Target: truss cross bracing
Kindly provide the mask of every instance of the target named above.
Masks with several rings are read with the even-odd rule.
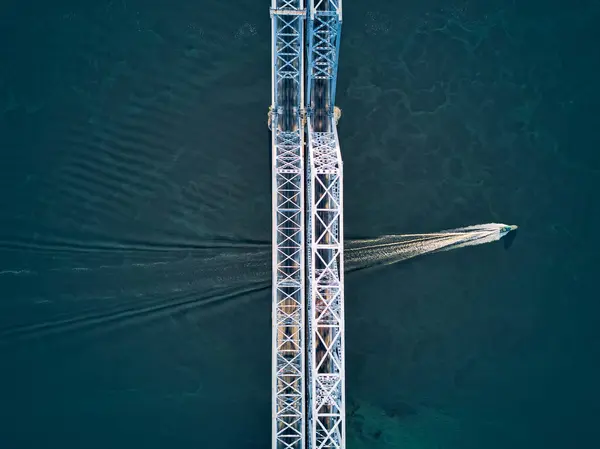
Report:
[[[345,385],[344,330],[343,232],[342,162],[334,113],[334,107],[341,26],[341,0],[311,0],[308,18],[307,92],[308,130],[307,196],[308,214],[307,236],[308,246],[308,285],[307,314],[308,328],[307,351],[308,390],[307,399],[307,441],[309,449],[336,448],[345,448]]]
[[[306,11],[303,0],[273,0],[271,6],[272,30],[272,102],[269,114],[269,122],[272,132],[273,244],[273,384],[272,449],[317,449],[345,447],[345,410],[343,272],[343,236],[342,163],[334,114],[334,107],[341,23],[341,0],[310,0]],[[304,21],[307,20],[307,68],[304,74]],[[305,180],[304,147],[306,138],[308,147]],[[304,212],[305,189],[308,212],[305,220]]]
[[[345,448],[344,351],[343,264],[343,227],[342,172],[341,159],[335,124],[332,132],[318,132],[313,130],[312,117],[308,118],[309,151],[307,183],[308,217],[307,235],[308,243],[308,399],[307,407],[308,437],[309,448]]]
[[[304,9],[303,0],[273,0],[271,7],[272,33],[272,102],[269,120],[272,132],[273,250],[272,346],[272,448],[277,449],[305,449],[305,342],[304,195],[304,135],[300,112],[303,104],[303,57]]]

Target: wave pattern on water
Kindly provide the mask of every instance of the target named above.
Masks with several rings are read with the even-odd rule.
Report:
[[[233,12],[225,5],[214,5],[209,12],[186,6],[171,15],[127,2],[112,2],[108,5],[44,11],[43,28],[36,30],[42,47],[47,42],[50,62],[47,75],[52,78],[53,88],[37,99],[27,90],[13,92],[15,108],[20,109],[39,103],[38,114],[45,127],[36,131],[39,159],[28,161],[28,176],[18,185],[27,187],[26,199],[21,191],[23,210],[10,216],[0,232],[0,240],[34,239],[39,232],[51,240],[65,236],[81,241],[131,239],[159,241],[174,240],[189,245],[200,244],[217,236],[268,236],[268,226],[257,227],[255,221],[268,222],[268,151],[256,153],[257,143],[266,144],[256,133],[255,120],[250,127],[236,122],[241,117],[256,117],[246,109],[257,104],[262,85],[268,86],[268,66],[254,56],[266,49],[256,45],[261,28],[248,23],[244,2]],[[217,27],[210,18],[226,11],[230,21]],[[261,123],[266,135],[267,129],[261,114]],[[244,83],[239,82],[239,73],[244,73]],[[81,32],[78,39],[73,39],[73,32]],[[227,80],[238,80],[233,88]]]

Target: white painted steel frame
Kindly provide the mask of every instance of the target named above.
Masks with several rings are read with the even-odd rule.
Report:
[[[272,449],[305,449],[305,291],[304,190],[304,133],[301,112],[304,101],[304,54],[303,50],[304,16],[305,12],[303,0],[273,0],[271,6],[272,34],[272,101],[270,115],[272,135],[273,255],[272,304]]]
[[[312,449],[331,448],[345,448],[345,399],[344,312],[343,211],[343,176],[341,156],[335,124],[332,132],[317,132],[313,130],[312,120],[308,117],[308,145],[309,151],[307,180],[308,216],[307,236],[308,250],[308,399],[307,413],[308,429],[308,447]]]
[[[307,433],[308,449],[346,448],[345,385],[344,292],[343,245],[343,175],[341,154],[334,115],[334,108],[341,26],[341,0],[310,0],[308,27],[307,114],[308,157],[307,170],[307,202],[308,290],[307,311],[308,335],[307,374],[308,378]]]

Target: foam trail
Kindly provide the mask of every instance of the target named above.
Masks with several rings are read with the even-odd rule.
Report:
[[[270,245],[264,244],[257,248],[237,248],[233,247],[175,250],[160,252],[146,251],[145,247],[120,249],[109,253],[91,251],[83,256],[78,250],[67,251],[65,247],[50,245],[27,254],[20,266],[28,269],[0,269],[0,291],[7,293],[0,303],[0,344],[12,339],[35,338],[72,332],[107,330],[136,324],[185,311],[211,310],[231,306],[244,299],[244,295],[270,287]]]
[[[372,239],[367,239],[348,242],[345,248],[345,263],[346,271],[354,271],[371,267],[377,265],[397,263],[417,256],[493,242],[499,240],[509,232],[515,230],[516,226],[494,223],[489,223],[441,231],[437,233],[421,234],[387,235]]]
[[[153,245],[139,245],[115,248],[112,255],[94,251],[82,259],[79,248],[51,244],[36,247],[35,264],[30,263],[26,269],[0,269],[0,286],[2,291],[9,293],[9,299],[0,302],[0,342],[18,338],[34,338],[71,332],[112,330],[146,322],[182,312],[190,313],[232,306],[252,292],[269,289],[271,280],[271,246],[267,242],[249,247],[244,245],[215,248],[162,248],[163,251],[147,251]],[[515,227],[492,223],[449,230],[428,234],[388,235],[379,238],[347,241],[345,249],[345,265],[347,273],[379,265],[396,263],[421,255],[492,242],[500,239]],[[10,311],[19,310],[18,316],[26,318],[18,323],[9,321]],[[48,269],[49,264],[49,260],[54,261],[54,268]],[[47,292],[52,292],[51,298],[47,298]]]

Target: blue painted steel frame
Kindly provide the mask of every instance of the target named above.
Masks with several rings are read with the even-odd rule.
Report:
[[[307,82],[306,108],[309,116],[314,108],[313,99],[314,79],[329,79],[328,99],[326,107],[329,115],[333,117],[333,109],[335,105],[335,97],[337,85],[337,77],[342,19],[342,0],[311,0],[307,28],[308,49],[307,62]],[[326,36],[321,37],[321,33]]]

